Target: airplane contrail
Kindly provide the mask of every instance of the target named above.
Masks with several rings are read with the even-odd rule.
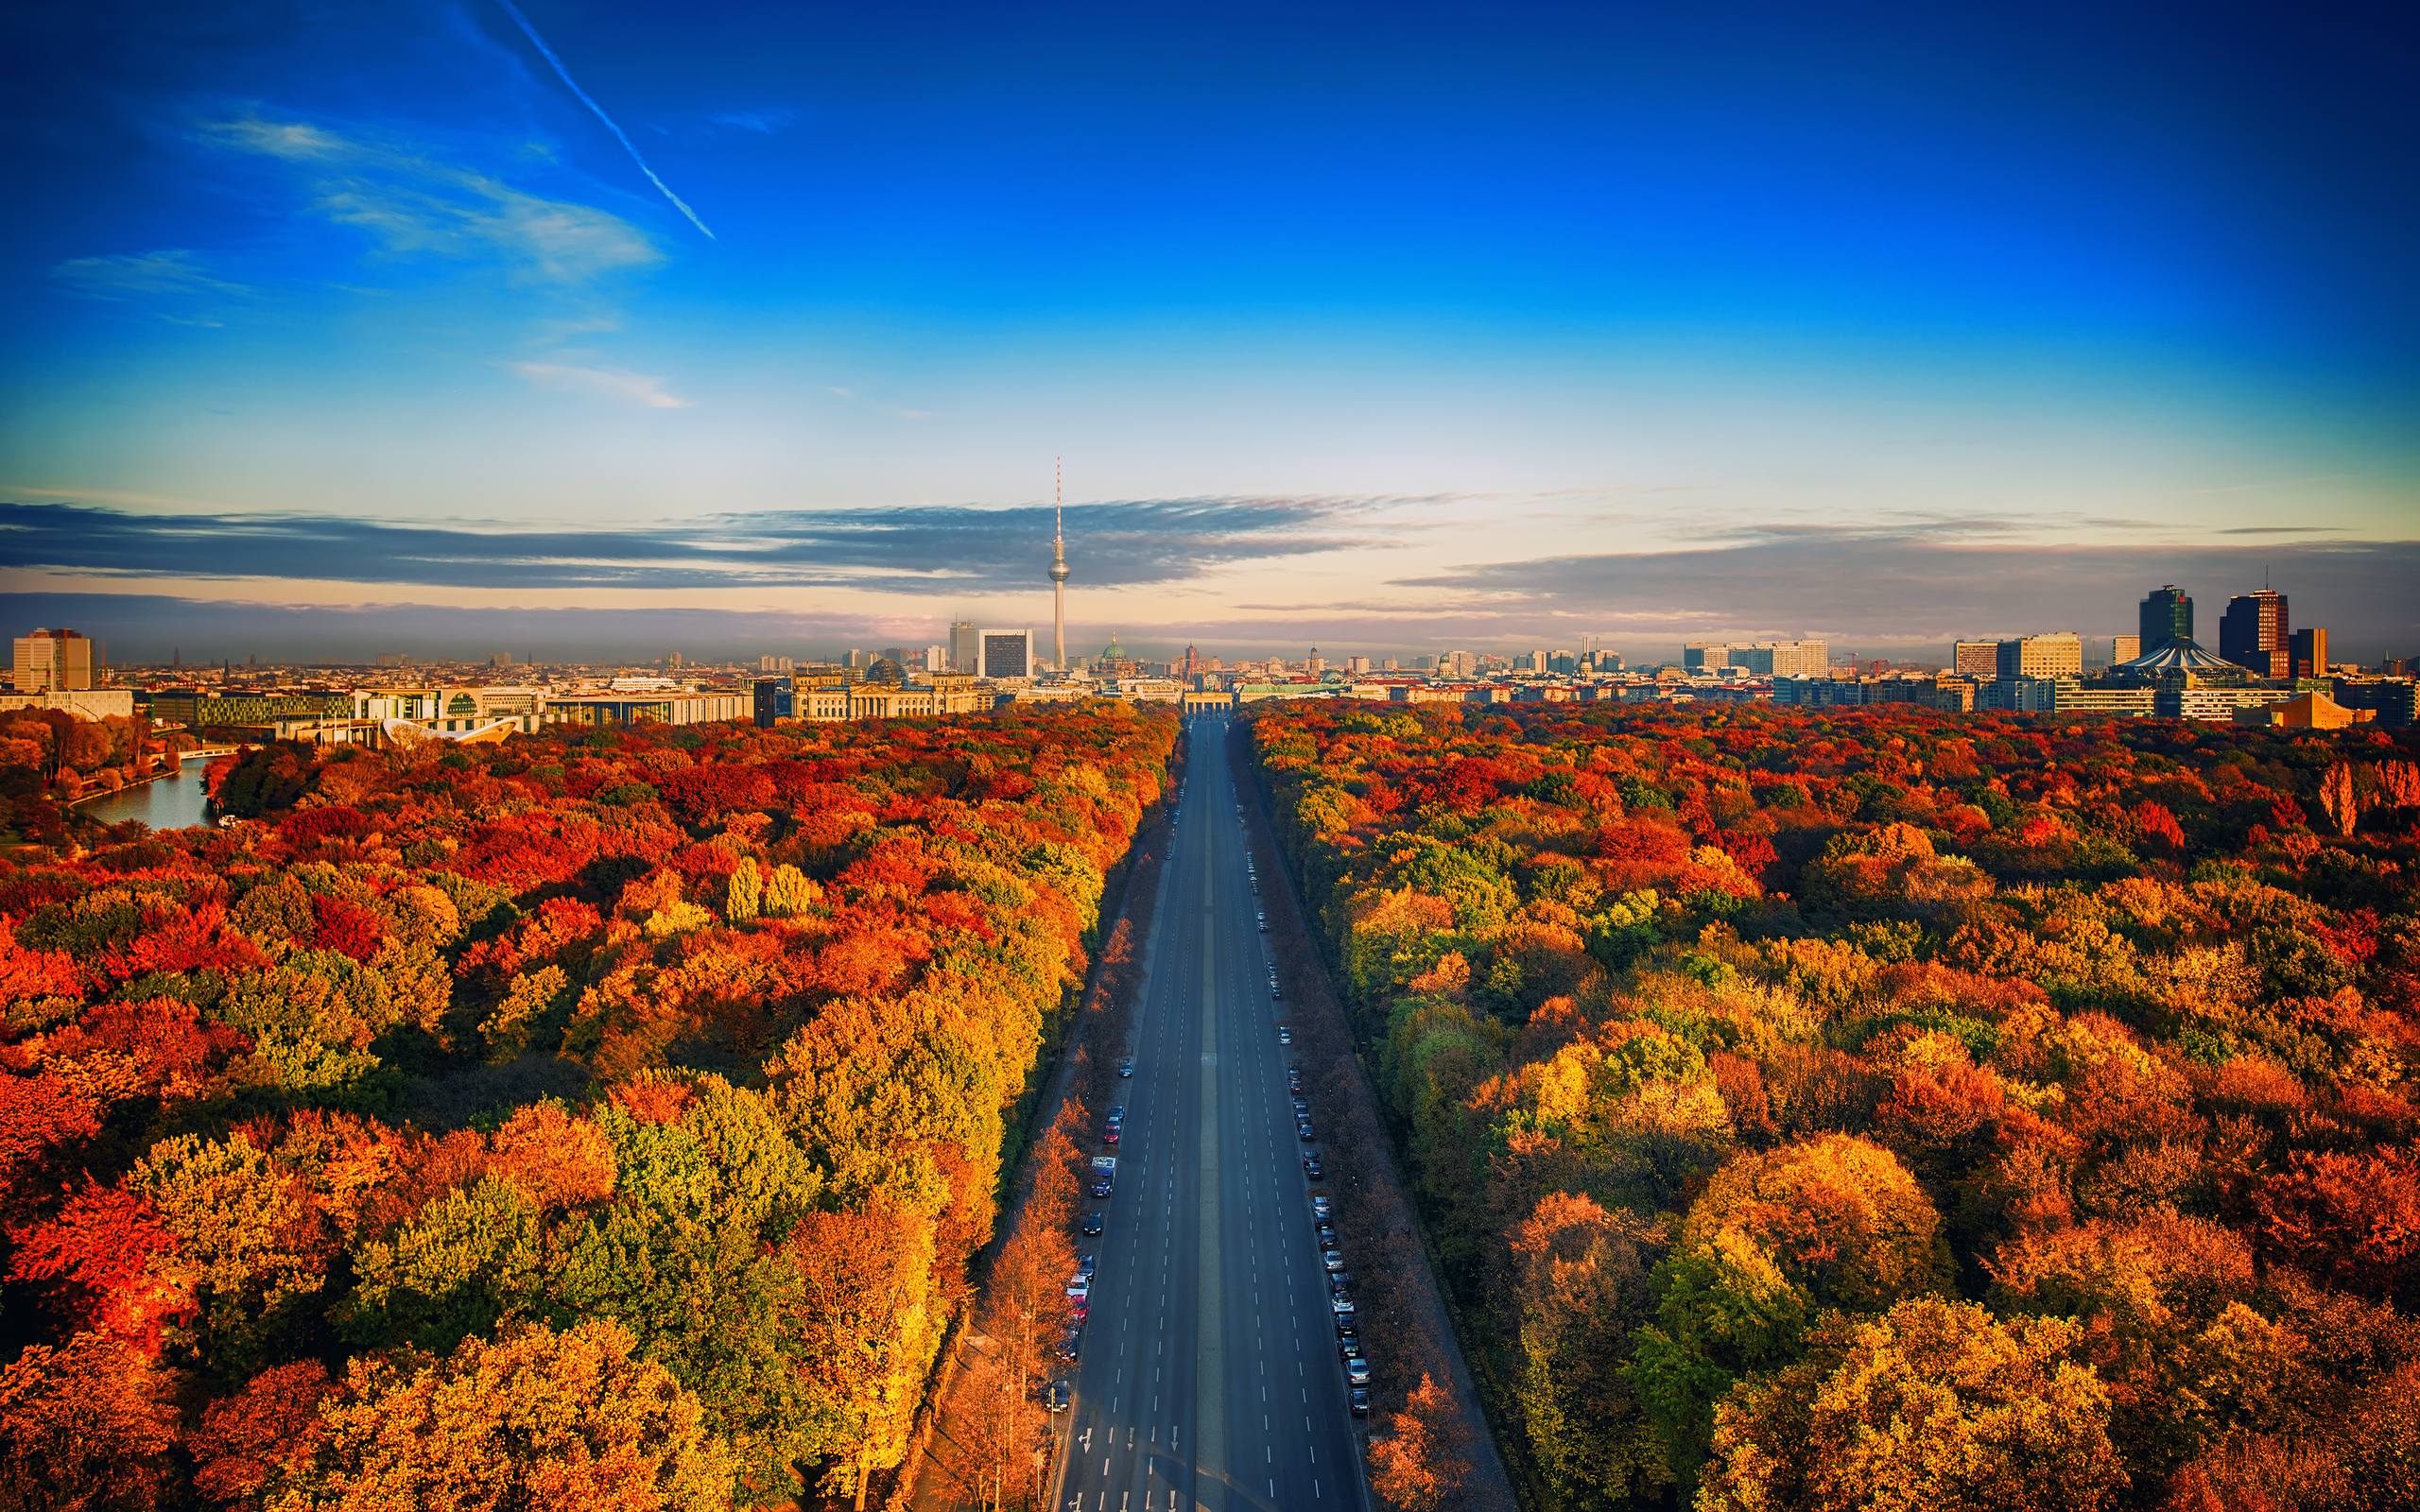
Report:
[[[717,239],[700,216],[648,165],[625,132],[574,79],[564,65],[512,0],[498,0],[498,4],[515,22],[535,47],[544,56],[568,89],[611,130],[644,175],[698,230],[711,240]]]

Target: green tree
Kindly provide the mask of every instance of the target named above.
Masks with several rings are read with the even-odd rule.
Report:
[[[298,1183],[241,1131],[216,1143],[190,1134],[156,1143],[128,1177],[128,1190],[149,1199],[177,1243],[172,1254],[160,1263],[169,1281],[198,1304],[191,1321],[169,1331],[169,1342],[204,1367],[224,1374],[248,1374],[258,1366],[272,1338],[301,1323],[325,1280],[325,1263],[332,1251],[321,1223]]]
[[[1686,1478],[1702,1464],[1714,1426],[1714,1406],[1738,1379],[1793,1359],[1804,1331],[1824,1310],[1866,1311],[1947,1284],[1951,1269],[1937,1213],[1926,1194],[1890,1151],[1858,1137],[1826,1135],[1768,1152],[1741,1155],[1718,1172],[1680,1225],[1675,1250],[1653,1273],[1657,1320],[1638,1332],[1629,1376],[1665,1437],[1673,1467]]]
[[[552,1301],[568,1315],[611,1317],[631,1332],[648,1357],[663,1363],[696,1397],[709,1425],[730,1447],[743,1500],[776,1503],[797,1495],[795,1463],[818,1451],[820,1423],[804,1372],[804,1342],[792,1320],[801,1307],[798,1271],[774,1248],[817,1197],[817,1177],[756,1095],[707,1075],[689,1082],[693,1095],[674,1121],[644,1122],[617,1106],[601,1110],[596,1121],[612,1144],[620,1180],[613,1199],[565,1233],[550,1282]]]
[[[447,1350],[466,1335],[489,1335],[498,1324],[531,1314],[543,1302],[543,1240],[539,1213],[514,1186],[490,1176],[468,1188],[452,1189],[431,1201],[392,1238],[370,1243],[355,1260],[356,1288],[344,1307],[351,1332],[372,1349],[406,1341],[435,1351]]]

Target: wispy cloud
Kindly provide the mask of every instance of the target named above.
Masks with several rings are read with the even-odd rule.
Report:
[[[632,224],[596,207],[529,194],[489,175],[458,166],[413,146],[346,134],[314,123],[250,116],[210,124],[201,135],[223,147],[288,163],[310,182],[316,209],[332,221],[371,232],[393,254],[426,254],[459,259],[496,258],[522,281],[572,286],[662,261],[662,252]]]
[[[52,267],[51,276],[64,286],[93,299],[117,300],[163,296],[221,296],[246,293],[244,286],[214,275],[196,253],[183,249],[163,249],[141,253],[118,253],[80,257],[60,262]]]
[[[620,126],[583,90],[550,46],[544,40],[513,0],[497,0],[498,5],[506,11],[550,65],[564,85],[611,131],[644,176],[710,241],[715,235],[694,210],[650,168]]]
[[[483,523],[412,524],[325,516],[222,511],[147,515],[68,503],[0,503],[0,539],[9,561],[20,567],[112,577],[261,578],[457,588],[593,589],[853,588],[885,593],[986,592],[1039,585],[1050,554],[1052,513],[1046,504],[1015,507],[936,506],[735,513],[624,529],[544,529]],[[1068,507],[1065,524],[1079,584],[1105,588],[1184,582],[1225,565],[1345,549],[1371,502],[1330,498],[1219,498],[1100,502]]]
[[[728,111],[716,113],[710,118],[715,126],[733,130],[766,136],[776,135],[793,126],[798,118],[798,112],[785,105],[750,110]]]
[[[514,361],[503,366],[542,387],[591,394],[647,408],[665,409],[695,408],[694,402],[667,392],[656,377],[626,370],[535,361]]]

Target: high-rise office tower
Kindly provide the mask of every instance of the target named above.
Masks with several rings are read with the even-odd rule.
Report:
[[[1030,679],[1034,672],[1030,630],[986,630],[981,634],[979,676],[999,680]]]
[[[1063,674],[1067,668],[1065,645],[1064,588],[1070,573],[1063,551],[1063,477],[1057,459],[1054,459],[1054,536],[1053,558],[1048,576],[1053,586],[1053,666]]]
[[[39,628],[14,641],[13,682],[17,692],[26,694],[93,689],[98,662],[93,642],[77,630],[61,628]]]
[[[2190,641],[2193,636],[2193,600],[2170,583],[2153,591],[2143,599],[2139,607],[2139,638],[2143,654],[2155,652],[2173,643]]]
[[[2290,674],[2294,679],[2328,677],[2328,632],[2325,627],[2313,627],[2292,632],[2290,643]]]
[[[959,620],[951,623],[948,648],[949,669],[973,676],[979,672],[980,653],[980,638],[977,627],[970,621]]]
[[[2139,635],[2117,635],[2112,637],[2112,645],[2110,661],[2113,665],[2134,660],[2142,653],[2142,644]]]
[[[1991,640],[1959,640],[1954,644],[1953,670],[1959,674],[1990,678],[1996,676],[1999,642]]]
[[[2265,588],[2255,593],[2231,598],[2221,623],[2220,652],[2224,659],[2270,679],[2289,676],[2290,662],[2287,596]]]

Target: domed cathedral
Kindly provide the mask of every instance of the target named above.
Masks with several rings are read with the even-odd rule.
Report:
[[[1141,662],[1128,654],[1114,631],[1112,639],[1096,659],[1093,669],[1096,675],[1104,679],[1135,677],[1140,675]]]

